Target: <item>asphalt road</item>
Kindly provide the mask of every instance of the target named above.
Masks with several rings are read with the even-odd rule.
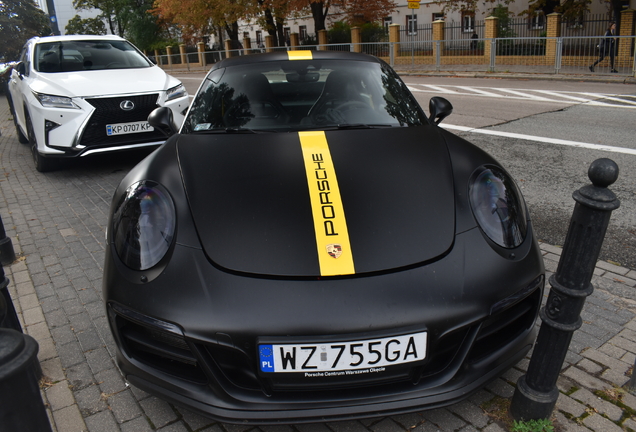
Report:
[[[525,195],[538,238],[546,243],[563,246],[574,204],[571,193],[590,182],[587,176],[589,164],[599,158],[610,158],[619,164],[620,173],[618,181],[610,187],[621,201],[621,207],[613,213],[600,258],[631,268],[636,270],[636,194],[634,190],[636,171],[636,154],[625,154],[598,148],[583,148],[579,146],[542,142],[541,139],[558,139],[578,143],[636,149],[634,129],[636,114],[636,86],[629,84],[614,84],[573,81],[552,81],[438,77],[403,76],[426,112],[431,96],[441,96],[450,100],[454,107],[454,113],[443,121],[442,126],[477,128],[481,131],[503,132],[521,134],[538,138],[533,140],[516,137],[483,134],[472,131],[451,130],[489,152],[514,176]],[[176,77],[183,81],[191,95],[195,95],[204,74],[188,74]]]

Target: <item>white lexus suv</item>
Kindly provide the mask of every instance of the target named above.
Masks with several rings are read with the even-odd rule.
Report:
[[[147,123],[148,114],[158,107],[165,106],[171,109],[175,126],[180,127],[189,103],[189,95],[179,80],[166,74],[162,69],[155,65],[128,41],[117,36],[84,36],[74,35],[31,38],[23,48],[20,59],[10,75],[8,98],[13,115],[19,141],[30,145],[36,169],[41,172],[55,168],[59,158],[85,156],[92,154],[161,145],[166,137]]]

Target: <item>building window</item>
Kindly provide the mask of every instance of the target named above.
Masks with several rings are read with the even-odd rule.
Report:
[[[444,14],[440,12],[436,12],[438,13],[432,13],[432,22],[434,22],[440,20],[444,20]]]
[[[533,30],[540,30],[544,29],[545,25],[545,16],[543,12],[539,11],[540,12],[535,12],[534,16],[530,19],[529,27]]]
[[[383,25],[385,29],[385,31],[389,32],[389,26],[392,25],[392,17],[388,16],[390,17],[385,17],[383,20]]]
[[[301,25],[303,26],[299,26],[299,37],[300,41],[305,41],[308,39],[307,26],[305,25]]]
[[[407,25],[407,33],[412,36],[417,34],[417,15],[413,14],[414,15],[409,15],[406,17]]]
[[[285,44],[286,46],[290,46],[290,37],[291,31],[290,27],[285,27],[283,30],[285,40]]]
[[[262,38],[262,32],[261,30],[257,30],[255,34],[256,34],[256,42],[259,48],[263,41]]]
[[[243,32],[243,36],[244,40],[245,38],[249,38],[250,36],[249,32]]]
[[[462,12],[462,31],[466,33],[473,33],[474,31],[474,25],[475,17],[474,12]]]

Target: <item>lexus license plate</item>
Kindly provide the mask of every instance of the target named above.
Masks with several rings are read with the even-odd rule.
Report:
[[[106,125],[106,131],[108,136],[137,133],[151,132],[155,129],[146,121],[140,121],[138,122],[133,122],[113,124]]]
[[[427,346],[427,332],[422,332],[411,334],[384,338],[342,342],[325,343],[289,344],[259,344],[259,351],[260,371],[265,372],[281,373],[300,372],[307,372],[353,371],[363,369],[375,369],[388,366],[420,361],[425,359]]]

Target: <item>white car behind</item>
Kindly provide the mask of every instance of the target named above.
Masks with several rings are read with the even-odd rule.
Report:
[[[36,169],[41,172],[55,169],[60,158],[80,157],[98,153],[161,145],[166,137],[147,123],[148,114],[161,105],[171,109],[176,128],[181,125],[189,103],[187,91],[180,81],[170,76],[154,64],[129,42],[117,36],[74,36],[55,36],[29,39],[23,48],[20,59],[11,74],[8,94],[19,141],[30,145]]]

